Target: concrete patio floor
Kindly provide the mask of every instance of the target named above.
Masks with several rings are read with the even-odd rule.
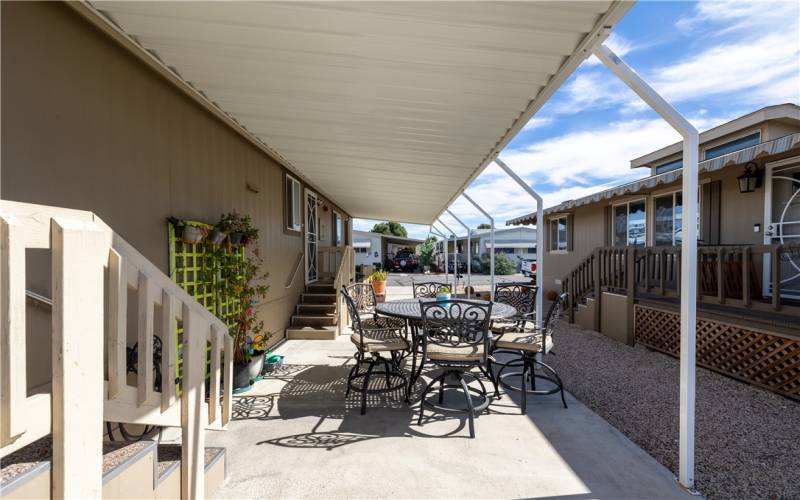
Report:
[[[558,395],[529,398],[527,417],[520,414],[518,395],[504,395],[476,419],[476,438],[469,440],[465,414],[427,412],[422,426],[417,426],[418,400],[407,406],[398,397],[370,398],[367,415],[360,415],[358,394],[344,398],[346,376],[355,350],[346,334],[333,341],[294,340],[284,343],[277,351],[287,357],[285,366],[277,375],[256,383],[250,391],[234,400],[234,418],[226,432],[208,432],[206,445],[227,447],[228,479],[216,496],[220,498],[495,498],[632,499],[689,498],[668,470],[571,395],[567,396],[568,409],[563,408]]]

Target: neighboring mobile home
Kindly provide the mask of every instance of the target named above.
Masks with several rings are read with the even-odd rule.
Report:
[[[371,232],[353,230],[353,247],[355,255],[355,262],[357,266],[369,266],[380,267],[389,260],[393,259],[397,251],[404,249],[408,249],[415,253],[418,253],[418,246],[424,242],[418,239],[401,237]]]
[[[536,260],[536,228],[522,226],[514,228],[500,228],[495,230],[494,239],[495,250],[496,254],[504,254],[516,265],[518,270],[521,259]],[[487,260],[491,249],[491,229],[473,229],[471,235],[471,254],[473,258]],[[467,235],[455,238],[458,262],[467,262]],[[437,265],[442,269],[444,264],[444,244],[440,239],[435,247]],[[454,252],[453,239],[448,239],[448,259],[453,259]],[[481,271],[488,274],[488,268]]]
[[[706,322],[698,331],[698,359],[715,368],[734,372],[729,359],[723,367],[700,349],[710,329],[724,329],[739,337],[751,340],[759,331],[774,334],[776,348],[800,337],[800,159],[800,108],[793,103],[766,107],[700,133],[699,246],[699,318]],[[571,292],[576,322],[628,343],[640,342],[674,353],[677,349],[677,305],[682,227],[681,144],[677,143],[630,161],[633,168],[650,170],[647,177],[575,200],[569,200],[544,210],[546,231],[542,289]],[[787,384],[752,373],[734,373],[794,397],[800,397],[795,369]],[[536,223],[534,213],[507,221],[508,225]],[[769,364],[782,362],[776,354]],[[728,337],[720,334],[717,342]]]

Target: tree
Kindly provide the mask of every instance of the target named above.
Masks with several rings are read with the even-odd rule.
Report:
[[[487,223],[482,223],[476,227],[478,228],[476,229],[491,229],[491,225]]]
[[[420,261],[423,266],[430,265],[433,259],[433,254],[437,240],[435,237],[429,236],[425,241],[420,247]]]
[[[514,274],[517,270],[517,266],[503,253],[496,253],[494,256],[494,273],[499,275]],[[489,268],[489,260],[490,256],[487,252],[480,256],[483,264],[484,272],[488,272]]]
[[[409,237],[406,228],[399,223],[394,221],[388,221],[386,222],[378,223],[374,225],[371,231],[372,232],[381,234],[390,235],[401,237]]]

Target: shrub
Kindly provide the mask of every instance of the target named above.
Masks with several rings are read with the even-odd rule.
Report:
[[[516,273],[516,265],[504,254],[500,253],[495,255],[495,274],[500,275],[508,275]]]

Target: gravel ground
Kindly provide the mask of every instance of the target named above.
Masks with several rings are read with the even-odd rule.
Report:
[[[696,488],[708,499],[800,499],[800,403],[698,367],[696,395]],[[677,359],[640,347],[631,347],[573,325],[561,324],[554,337],[554,356],[547,356],[546,362],[555,368],[569,391],[677,475],[679,414],[679,364]]]

